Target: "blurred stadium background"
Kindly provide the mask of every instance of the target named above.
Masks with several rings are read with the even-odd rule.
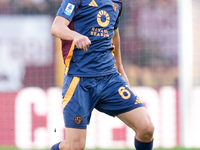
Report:
[[[200,49],[200,0],[123,0],[123,11],[120,21],[121,46],[123,63],[133,89],[143,101],[151,115],[156,128],[155,133],[155,142],[154,147],[172,148],[179,146],[191,149],[192,148],[200,149]],[[64,68],[61,57],[60,45],[60,41],[51,36],[50,29],[53,20],[62,0],[0,0],[0,147],[16,147],[19,149],[47,149],[53,144],[64,138],[64,126],[62,118],[61,90]],[[107,149],[126,148],[134,148],[133,144],[134,132],[125,126],[116,118],[112,118],[94,110],[91,123],[88,127],[87,148],[103,148]]]

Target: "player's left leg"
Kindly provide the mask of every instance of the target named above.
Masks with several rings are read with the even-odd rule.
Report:
[[[140,141],[146,142],[150,142],[153,138],[154,127],[151,120],[149,115],[145,107],[140,107],[132,110],[118,115],[117,117],[136,132],[136,138]]]
[[[151,119],[145,107],[140,107],[132,110],[118,115],[117,117],[122,120],[125,124],[134,130],[136,134],[135,139],[135,144],[136,150],[152,150],[153,146],[153,139],[154,127],[152,123]]]
[[[116,116],[120,119],[127,125],[131,128],[136,132],[135,145],[136,149],[139,150],[152,150],[153,144],[153,139],[154,127],[151,120],[149,115],[144,106],[137,95],[133,93],[123,78],[123,77],[117,74],[114,74],[107,77],[102,83],[101,87],[103,87],[101,94],[101,99],[97,104],[95,107],[98,110],[112,116]]]

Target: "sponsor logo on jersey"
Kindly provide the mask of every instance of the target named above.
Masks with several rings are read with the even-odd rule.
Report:
[[[66,7],[64,12],[65,14],[70,16],[71,15],[73,11],[75,6],[73,4],[69,3],[68,3],[67,7]]]
[[[97,28],[93,27],[91,31],[91,35],[95,36],[108,37],[109,37],[108,31],[104,29]]]
[[[108,13],[104,10],[100,10],[97,15],[97,23],[102,27],[107,27],[109,25],[110,21],[110,17]],[[91,30],[91,35],[95,36],[108,37],[109,37],[109,35],[108,30],[95,27],[94,26]]]
[[[96,7],[98,7],[97,2],[96,4],[95,0],[92,0],[89,4],[89,6]]]
[[[97,20],[98,24],[102,27],[107,27],[109,25],[110,21],[110,17],[108,13],[104,10],[100,10],[98,14],[97,15]]]

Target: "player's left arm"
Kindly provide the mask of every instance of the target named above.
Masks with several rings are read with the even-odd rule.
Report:
[[[120,41],[120,37],[118,28],[114,30],[115,33],[112,40],[113,44],[115,47],[114,55],[115,61],[116,59],[115,66],[116,66],[118,71],[123,77],[129,86],[130,86],[130,84],[126,74],[123,67],[122,63],[121,54]]]

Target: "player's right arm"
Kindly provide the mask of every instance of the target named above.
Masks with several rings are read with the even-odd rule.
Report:
[[[56,16],[52,25],[51,29],[51,33],[52,35],[57,37],[63,40],[67,40],[74,41],[77,48],[80,49],[85,49],[83,50],[87,51],[87,48],[90,46],[91,42],[87,36],[82,35],[75,31],[71,30],[68,26],[70,23],[70,21],[69,20],[65,18],[60,16]]]

